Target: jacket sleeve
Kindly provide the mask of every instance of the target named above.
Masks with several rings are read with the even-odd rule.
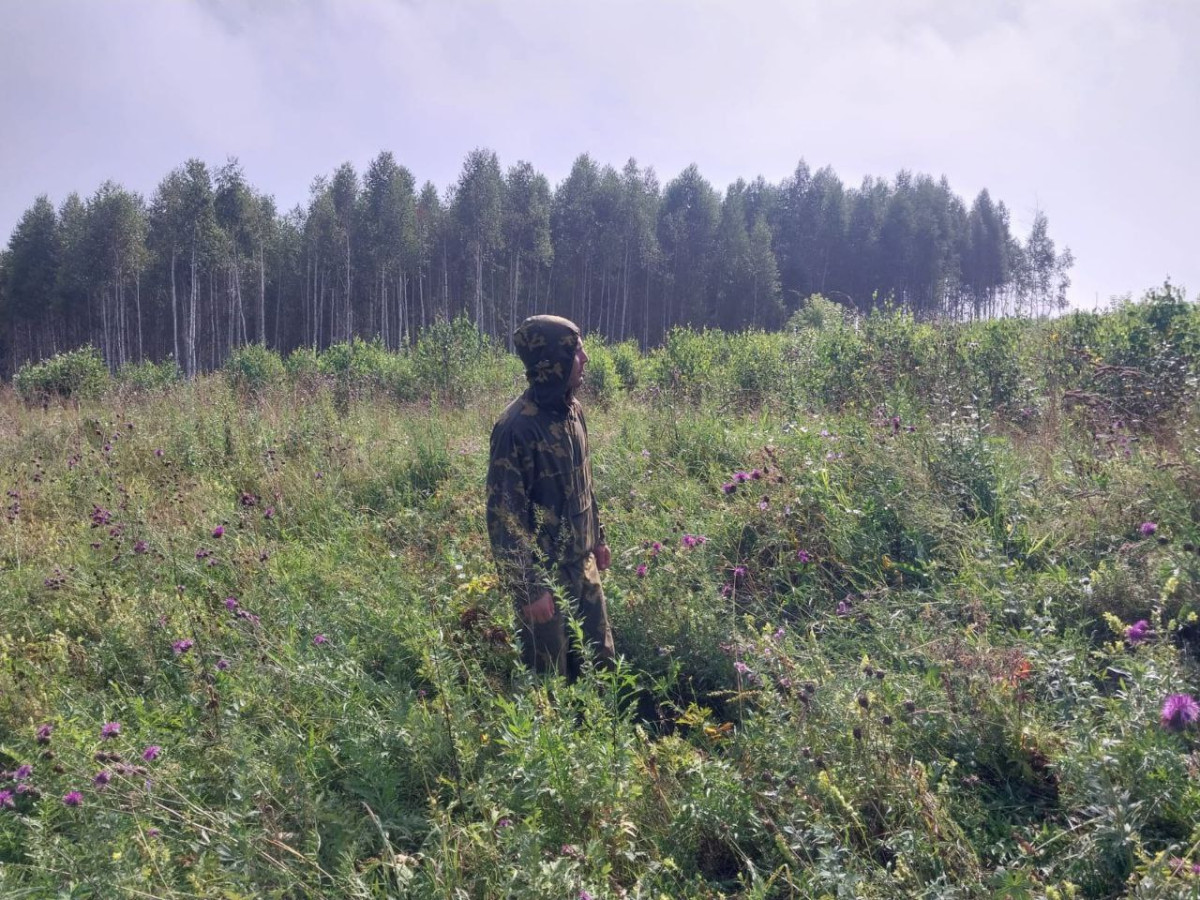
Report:
[[[493,432],[487,481],[487,499],[486,518],[488,533],[502,588],[510,594],[519,607],[534,602],[544,591],[552,589],[544,566],[539,564],[539,554],[535,536],[536,521],[530,492],[535,473],[532,455],[528,447],[514,439],[510,428],[497,427]]]
[[[607,541],[604,527],[600,517],[599,508],[594,489],[594,479],[591,468],[590,451],[590,441],[585,457],[585,464],[587,468],[593,524],[593,532],[596,536],[596,546],[606,545]],[[587,435],[586,419],[580,407],[579,413],[581,425],[586,439]]]

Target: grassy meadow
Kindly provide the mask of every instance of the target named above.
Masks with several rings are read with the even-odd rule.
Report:
[[[182,383],[167,366],[135,366],[110,377],[93,356],[77,352],[22,371],[0,399],[0,898],[778,898],[1200,897],[1200,521],[1200,313],[1168,285],[1134,304],[1052,320],[929,325],[890,311],[853,321],[835,304],[813,299],[781,334],[674,333],[661,349],[591,342],[585,401],[599,499],[615,561],[604,582],[622,665],[571,684],[534,678],[519,667],[510,602],[497,591],[484,527],[483,482],[491,423],[523,383],[519,363],[460,322],[438,327],[402,356],[360,343],[286,357],[246,347],[220,372]]]

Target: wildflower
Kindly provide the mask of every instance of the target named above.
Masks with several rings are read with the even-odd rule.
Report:
[[[98,787],[106,786],[111,780],[111,774],[106,770],[102,770],[93,777],[93,784]]]
[[[100,734],[101,738],[106,740],[116,737],[121,732],[121,723],[114,721],[103,724]]]
[[[23,781],[31,776],[33,769],[32,765],[24,764],[17,768],[13,774],[13,779],[16,781]]]
[[[733,585],[726,582],[722,587],[720,591],[722,597],[728,598],[732,596],[733,592]]]
[[[191,639],[182,639],[174,642],[171,646],[176,656],[180,656],[188,652],[194,645],[194,641]]]
[[[803,549],[797,550],[796,558],[802,565],[812,562],[813,558],[809,552]]]
[[[146,830],[149,837],[158,837],[161,833],[159,829],[152,827]]]
[[[273,519],[275,512],[274,507],[267,507],[264,512],[264,519]]]
[[[228,669],[230,665],[229,661],[223,658],[218,660],[216,664],[216,668],[220,671],[224,671]]]
[[[743,662],[739,660],[734,663],[735,670],[741,675],[746,675],[750,673],[750,668]]]
[[[785,630],[783,626],[779,626],[773,635],[773,639],[778,642],[778,641],[782,641],[785,635]]]
[[[145,554],[148,549],[148,543],[144,540],[138,540],[134,545],[133,550],[135,554]]]
[[[726,494],[730,494],[734,493],[737,489],[737,485],[732,482],[728,482],[722,485],[722,491]]]
[[[1200,719],[1200,705],[1188,694],[1172,694],[1165,699],[1161,711],[1161,724],[1168,729],[1180,730]]]
[[[506,817],[499,820],[497,824],[497,828],[508,828],[512,826],[512,820]]]
[[[747,567],[743,565],[734,566],[733,573],[734,578],[742,578],[746,576],[748,572]]]
[[[1157,524],[1152,521],[1145,521],[1140,525],[1139,530],[1140,534],[1145,537],[1152,536],[1157,532],[1158,528]]]
[[[211,552],[206,549],[202,547],[196,551],[195,556],[196,559],[199,560],[205,559],[211,555]]]
[[[844,617],[850,614],[851,608],[851,604],[845,600],[841,600],[837,606],[837,615],[840,617]]]
[[[212,537],[218,539],[224,536],[224,525],[218,525],[213,529],[212,533]]]
[[[83,800],[83,795],[78,791],[70,791],[62,797],[62,801],[66,806],[73,807],[77,807],[81,805]]]
[[[682,543],[684,547],[691,548],[704,544],[707,540],[706,536],[686,534],[682,538]]]
[[[756,481],[762,479],[763,475],[762,471],[756,468],[751,471],[750,476],[751,479]]]
[[[224,599],[224,604],[227,610],[234,611],[237,609],[239,604],[237,598],[230,596]]]
[[[240,502],[243,507],[253,507],[257,505],[258,501],[258,497],[252,493],[246,492],[242,492],[240,498]]]
[[[323,474],[322,472],[318,470],[315,474],[316,479],[321,480],[319,479],[323,479]]]
[[[164,454],[164,451],[160,448],[155,448],[154,455],[161,458]]]
[[[644,449],[640,452],[643,458],[650,458],[651,454],[648,449]]]
[[[1149,631],[1149,623],[1143,619],[1129,626],[1125,630],[1125,636],[1128,642],[1135,645],[1140,643],[1147,638]]]
[[[318,634],[313,637],[313,645],[319,646],[327,643],[328,639],[325,634]]]
[[[161,747],[157,745],[150,745],[146,747],[142,753],[142,758],[148,762],[154,761],[161,753]]]
[[[585,889],[581,889],[579,895],[578,900],[593,900],[592,895]]]
[[[13,793],[8,790],[0,790],[0,809],[7,808],[14,808],[15,804],[13,800]]]
[[[658,555],[662,549],[662,545],[659,541],[654,541],[651,546],[652,555]]]
[[[739,471],[734,473],[733,477],[735,482],[740,484],[750,480],[752,475],[744,471]]]
[[[638,578],[644,578],[647,573],[647,567],[645,563],[638,565],[636,570],[636,574]]]
[[[758,508],[762,511],[766,511],[769,507],[769,498],[763,497],[758,504]]]

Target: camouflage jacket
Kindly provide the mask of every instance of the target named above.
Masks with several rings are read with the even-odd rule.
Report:
[[[573,398],[561,410],[538,405],[532,387],[510,404],[492,431],[487,482],[487,528],[502,583],[520,606],[535,601],[544,590],[553,590],[553,567],[574,562],[586,557],[604,538],[593,488],[586,424],[581,405]]]
[[[514,335],[514,344],[527,368],[530,387],[507,407],[492,431],[487,479],[487,525],[494,556],[504,587],[521,606],[535,601],[544,590],[554,590],[553,568],[582,560],[604,540],[593,489],[586,424],[580,404],[565,389],[575,352],[581,340],[577,326],[567,320],[552,316],[536,316],[526,320]]]

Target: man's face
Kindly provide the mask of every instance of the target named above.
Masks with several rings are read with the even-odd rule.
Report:
[[[582,342],[580,342],[575,353],[572,369],[568,380],[567,387],[569,391],[576,391],[581,384],[583,379],[584,367],[588,359],[587,355],[583,348]]]

